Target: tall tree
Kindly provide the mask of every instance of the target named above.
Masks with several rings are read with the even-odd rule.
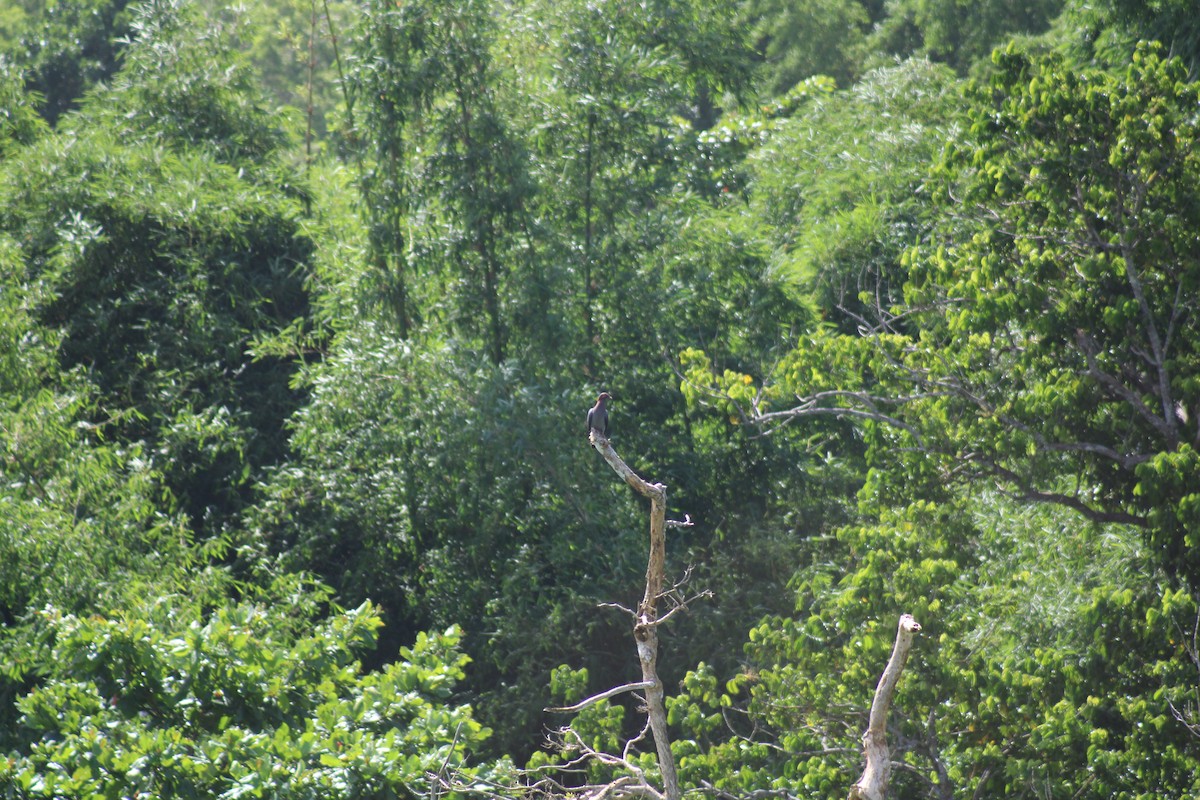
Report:
[[[673,188],[680,165],[670,145],[674,119],[689,119],[696,128],[712,124],[714,98],[747,89],[751,53],[733,20],[732,5],[725,3],[717,7],[688,0],[659,0],[644,5],[619,2],[555,4],[540,34],[554,54],[553,71],[544,76],[532,109],[538,118],[531,118],[541,194],[548,202],[538,208],[550,234],[548,257],[570,265],[575,306],[570,318],[576,321],[575,349],[587,373],[596,374],[607,333],[636,306],[628,292],[639,257],[663,239],[664,225],[655,210],[662,195]]]
[[[438,65],[425,57],[430,25],[427,5],[372,0],[365,6],[355,42],[349,77],[351,109],[362,128],[351,133],[353,144],[359,148],[360,179],[368,228],[368,257],[374,268],[374,299],[386,306],[402,337],[407,338],[418,320],[407,230],[412,191],[408,175],[413,123],[431,102]]]
[[[757,415],[765,424],[829,415],[860,421],[877,470],[872,490],[893,495],[903,474],[906,492],[920,479],[934,496],[953,480],[992,480],[1020,499],[1062,504],[1093,520],[1139,525],[1167,570],[1199,586],[1200,418],[1194,407],[1200,371],[1200,247],[1194,233],[1200,214],[1200,131],[1194,111],[1199,98],[1181,63],[1140,48],[1122,75],[1070,66],[1054,55],[1034,60],[1012,49],[996,56],[996,75],[975,93],[969,133],[954,147],[940,170],[947,223],[942,236],[905,257],[911,271],[902,302],[875,307],[852,335],[818,331],[785,362]]]
[[[57,353],[62,368],[84,370],[99,392],[97,401],[112,420],[106,434],[119,441],[145,443],[172,491],[198,527],[212,533],[230,521],[245,500],[251,476],[283,454],[282,424],[299,399],[289,385],[296,355],[256,354],[256,345],[296,322],[303,329],[308,307],[303,273],[313,245],[299,230],[297,184],[277,160],[283,137],[276,119],[261,109],[244,68],[227,46],[230,20],[215,20],[204,30],[193,8],[179,2],[144,7],[133,24],[140,34],[111,86],[90,94],[82,109],[61,119],[55,133],[13,153],[0,172],[0,192],[7,210],[0,224],[20,245],[26,280],[48,289],[31,297],[37,322],[63,334]]]
[[[427,203],[439,201],[446,211],[440,225],[450,264],[450,291],[456,299],[458,328],[468,335],[479,335],[486,342],[485,349],[495,365],[504,361],[513,320],[508,305],[506,278],[516,262],[529,262],[529,231],[527,202],[534,191],[523,144],[512,130],[498,98],[501,75],[493,63],[494,11],[490,0],[455,0],[429,4],[435,20],[433,54],[442,67],[442,95],[433,112],[429,134],[435,141],[429,170],[430,186],[438,191],[434,197],[428,189],[422,192]]]

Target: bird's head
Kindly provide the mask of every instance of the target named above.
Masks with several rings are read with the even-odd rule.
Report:
[[[612,396],[607,392],[601,392],[598,398],[598,402],[606,403],[612,399]]]

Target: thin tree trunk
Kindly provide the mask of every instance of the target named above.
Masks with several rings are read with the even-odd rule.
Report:
[[[663,785],[665,800],[680,800],[681,794],[670,744],[662,685],[657,673],[658,639],[657,635],[658,613],[657,605],[663,589],[665,566],[666,488],[663,484],[651,484],[640,477],[620,458],[606,438],[592,431],[589,437],[593,446],[613,469],[637,492],[650,499],[650,544],[645,593],[637,612],[634,633],[639,660],[641,665],[650,726],[655,743]]]
[[[585,338],[584,348],[585,360],[585,374],[590,374],[594,366],[593,354],[595,341],[594,319],[592,306],[595,295],[592,272],[593,268],[593,160],[594,134],[595,122],[593,113],[589,111],[587,123],[585,157],[584,196],[584,250],[582,259]]]

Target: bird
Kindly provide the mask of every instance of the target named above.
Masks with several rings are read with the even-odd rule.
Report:
[[[607,408],[607,402],[612,399],[608,392],[601,392],[594,406],[587,412],[587,429],[589,436],[593,430],[606,439],[609,435],[609,420]]]

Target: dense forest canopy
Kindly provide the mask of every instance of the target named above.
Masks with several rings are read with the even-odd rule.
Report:
[[[892,796],[908,798],[1175,798],[1200,794],[1200,31],[1191,1],[953,0],[270,0],[245,10],[210,0],[15,0],[0,11],[0,798],[412,797],[445,793],[511,797],[577,785],[661,778],[636,698],[623,694],[587,707],[571,723],[581,744],[625,757],[577,763],[546,740],[565,719],[547,712],[640,675],[623,607],[637,604],[645,568],[645,507],[589,449],[583,414],[607,390],[613,441],[635,469],[670,487],[671,514],[696,523],[667,532],[667,576],[691,602],[661,629],[671,748],[684,792],[733,797],[844,797],[862,768],[861,732],[901,612],[922,623],[890,717]]]

